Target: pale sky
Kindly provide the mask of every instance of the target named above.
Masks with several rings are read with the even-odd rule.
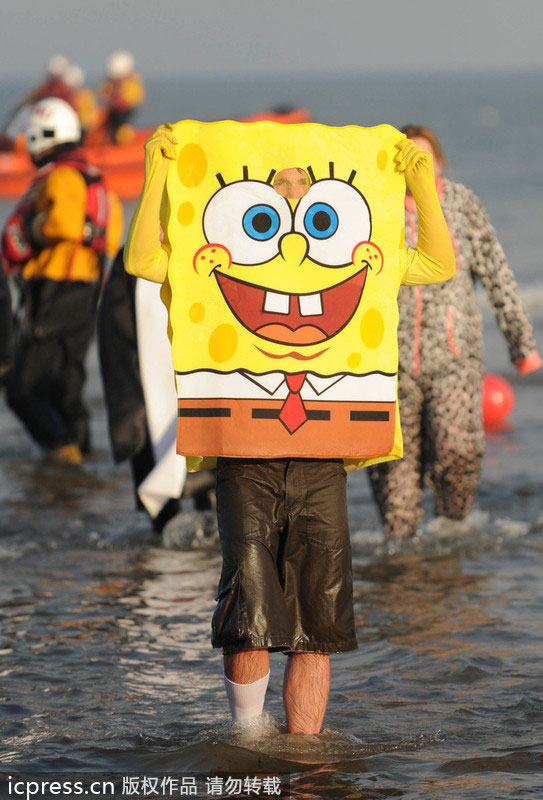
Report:
[[[543,70],[543,0],[375,0],[167,0],[2,0],[0,15],[0,79],[40,77],[49,56],[59,52],[82,67],[90,78],[101,77],[107,56],[115,49],[132,50],[139,68],[146,77],[197,74],[208,78],[217,75],[271,75],[358,71],[364,73],[388,70]]]

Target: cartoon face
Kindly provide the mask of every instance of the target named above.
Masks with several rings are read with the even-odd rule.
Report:
[[[402,137],[394,128],[328,128],[318,125],[298,125],[182,122],[175,125],[175,135],[181,144],[179,159],[168,176],[168,209],[163,224],[171,253],[168,277],[172,295],[170,311],[175,369],[188,372],[205,369],[226,372],[242,369],[261,374],[276,370],[294,374],[302,368],[320,375],[397,371],[397,293],[403,266],[403,179],[393,170],[393,144]]]
[[[209,202],[203,216],[204,233],[209,243],[198,250],[194,259],[194,269],[214,275],[228,307],[241,325],[257,337],[270,342],[304,348],[330,340],[348,323],[359,305],[368,269],[381,270],[383,261],[380,249],[369,241],[371,228],[370,211],[362,194],[347,182],[328,178],[310,185],[302,179],[303,192],[297,183],[286,189],[300,202],[291,204],[267,183],[247,180],[221,187]],[[273,286],[261,286],[228,275],[231,265],[265,266],[274,277]],[[321,272],[315,292],[292,294],[294,274],[299,269],[312,271],[315,278]],[[321,267],[335,271],[329,275]],[[284,172],[299,172],[293,168]],[[277,291],[279,283],[283,291]]]

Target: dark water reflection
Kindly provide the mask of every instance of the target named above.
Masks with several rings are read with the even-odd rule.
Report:
[[[322,737],[297,737],[284,734],[281,695],[283,656],[274,654],[266,716],[257,729],[238,729],[229,722],[223,695],[221,657],[209,647],[209,627],[220,561],[217,550],[180,551],[164,549],[143,518],[133,512],[132,487],[126,470],[111,466],[97,383],[92,383],[97,452],[81,471],[71,472],[46,468],[4,408],[0,409],[1,454],[0,621],[1,770],[4,774],[89,775],[210,775],[218,773],[281,774],[286,796],[297,798],[464,798],[488,800],[543,796],[542,673],[542,532],[540,478],[524,464],[529,431],[515,430],[523,442],[524,457],[496,463],[501,443],[489,443],[488,466],[476,513],[461,538],[433,532],[402,548],[385,548],[363,474],[349,479],[359,651],[333,658],[332,694]]]

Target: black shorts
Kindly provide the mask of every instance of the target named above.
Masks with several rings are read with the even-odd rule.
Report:
[[[346,499],[346,474],[341,460],[293,459],[224,459],[217,460],[217,508],[223,563],[217,598],[218,603],[212,621],[212,645],[222,647],[225,654],[256,648],[294,652],[343,652],[357,648],[354,623],[351,562]]]

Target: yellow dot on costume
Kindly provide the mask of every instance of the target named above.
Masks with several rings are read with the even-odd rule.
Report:
[[[178,164],[178,175],[181,183],[187,187],[192,188],[198,186],[204,179],[207,169],[207,158],[202,148],[199,145],[191,143],[184,146],[179,153]]]
[[[351,353],[347,359],[347,363],[349,368],[354,369],[360,365],[361,359],[361,354],[355,352]]]
[[[383,170],[386,168],[388,161],[388,154],[386,150],[380,150],[377,155],[377,167],[379,170]]]
[[[204,306],[200,303],[194,303],[191,307],[189,311],[189,317],[192,322],[196,323],[200,323],[204,318],[205,314],[205,310]]]
[[[227,361],[233,356],[237,348],[238,340],[238,335],[235,329],[230,324],[222,324],[215,329],[210,336],[208,344],[209,353],[213,361],[220,363]]]
[[[384,322],[381,312],[374,308],[370,308],[364,315],[361,322],[360,331],[361,338],[366,347],[373,349],[377,348],[382,342],[384,335]]]
[[[178,220],[180,224],[185,226],[190,224],[193,218],[195,213],[193,204],[189,202],[181,203],[178,209]]]

